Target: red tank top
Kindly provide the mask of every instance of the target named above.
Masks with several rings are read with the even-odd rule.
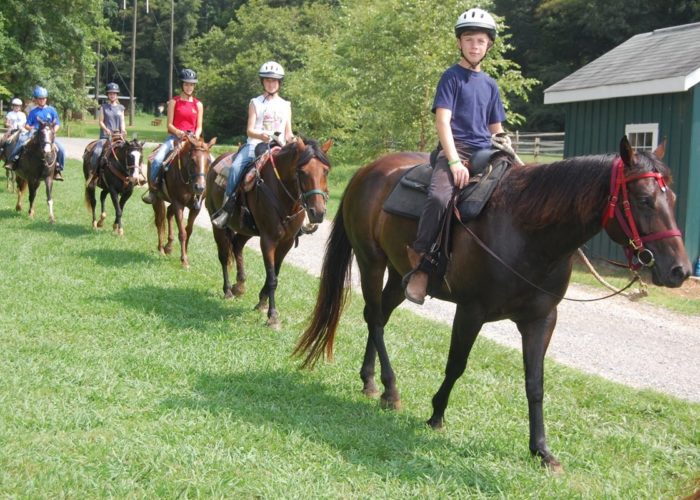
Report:
[[[193,97],[191,101],[182,100],[180,95],[173,97],[175,104],[174,111],[173,124],[177,129],[194,133],[197,129],[198,117],[198,109],[197,105],[199,101]]]

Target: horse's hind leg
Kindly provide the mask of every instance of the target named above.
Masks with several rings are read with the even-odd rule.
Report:
[[[219,229],[215,227],[211,227],[217,248],[217,254],[221,266],[223,278],[223,288],[224,298],[227,299],[233,298],[234,295],[232,291],[229,275],[229,269],[230,257],[232,252],[231,247],[232,247],[228,229]]]
[[[383,325],[385,326],[389,319],[393,311],[404,299],[404,295],[401,281],[401,277],[393,268],[389,268],[389,273],[387,282],[382,293],[382,307]],[[369,397],[376,397],[380,395],[375,380],[375,367],[377,350],[376,350],[372,336],[368,335],[367,343],[360,374],[363,384],[363,388],[362,392]]]
[[[245,284],[246,280],[246,276],[244,260],[244,248],[247,242],[252,237],[244,234],[237,233],[231,237],[231,245],[236,267],[236,283],[232,291],[234,296],[238,297],[244,294],[246,289]]]
[[[374,370],[374,359],[373,346],[379,358],[381,373],[380,378],[385,390],[380,399],[381,407],[387,409],[401,409],[400,395],[396,385],[396,377],[390,362],[384,340],[384,329],[387,319],[382,301],[385,293],[382,289],[384,274],[386,267],[386,256],[375,255],[372,262],[361,259],[358,255],[357,262],[360,269],[362,292],[365,301],[364,318],[368,327],[368,341],[361,374],[364,383],[363,392],[372,394],[372,374]],[[396,287],[400,285],[397,274],[390,272],[390,280],[387,284],[387,297],[394,297]]]
[[[167,222],[167,243],[162,247],[164,252],[164,253],[168,255],[172,253],[172,248],[174,240],[173,231],[173,211],[174,209],[171,203],[164,211]]]
[[[526,392],[528,401],[530,437],[529,442],[530,453],[541,458],[542,464],[553,472],[562,472],[561,464],[548,449],[546,442],[543,413],[543,402],[544,390],[543,385],[544,357],[556,323],[557,311],[555,307],[547,317],[526,323],[520,321],[517,325],[522,337],[522,346],[525,371]]]
[[[85,192],[84,196],[86,204],[89,208],[91,212],[92,216],[92,228],[95,229],[97,228],[96,213],[96,207],[97,201],[96,203],[95,189],[90,187],[85,187]]]
[[[55,218],[53,206],[52,191],[52,187],[53,179],[51,175],[45,179],[45,188],[49,213],[49,221],[51,224],[55,223]]]
[[[453,322],[450,348],[445,371],[445,377],[439,389],[432,399],[433,413],[427,423],[432,427],[436,429],[442,428],[444,424],[444,413],[447,406],[450,393],[456,381],[465,371],[469,355],[474,343],[483,324],[483,314],[474,308],[468,309],[464,306],[458,304]]]

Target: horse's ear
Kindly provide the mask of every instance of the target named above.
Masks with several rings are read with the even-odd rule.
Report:
[[[631,165],[636,162],[636,154],[634,150],[630,144],[626,135],[621,139],[620,146],[620,156],[623,161],[625,165]]]
[[[216,144],[217,140],[217,137],[215,137],[209,141],[208,146],[209,149]]]
[[[328,139],[321,147],[321,149],[325,155],[330,150],[333,145],[333,139]]]
[[[143,148],[146,142],[147,141],[139,141],[140,148]]]
[[[299,136],[296,137],[297,150],[300,155],[305,149],[306,147],[306,145],[303,139]]]
[[[658,158],[656,159],[662,160],[665,154],[666,143],[666,139],[665,137],[661,144],[657,146],[657,147],[653,152],[653,154]]]

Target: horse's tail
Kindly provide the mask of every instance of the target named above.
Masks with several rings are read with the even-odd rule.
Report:
[[[299,340],[293,352],[294,356],[307,355],[302,364],[302,368],[312,368],[319,359],[324,356],[331,361],[333,357],[333,348],[336,329],[350,289],[351,275],[351,267],[353,251],[344,226],[341,200],[326,247],[316,304],[311,317],[311,322]]]

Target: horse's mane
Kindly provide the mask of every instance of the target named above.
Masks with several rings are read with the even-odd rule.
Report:
[[[521,167],[512,167],[494,195],[493,202],[506,208],[525,227],[535,229],[558,223],[564,224],[570,221],[590,222],[601,215],[610,192],[611,168],[614,156],[610,155],[592,155],[576,157],[548,164],[531,164]],[[662,173],[669,184],[670,173],[668,168],[653,155],[645,152],[637,152],[638,163],[634,171],[648,171],[655,169]]]
[[[320,162],[329,167],[330,167],[330,162],[327,156],[320,147],[317,141],[303,136],[299,136],[303,141],[305,145],[305,148],[296,164],[299,165],[304,165],[310,161],[315,156]],[[280,155],[284,155],[288,153],[295,152],[297,147],[297,141],[292,141],[285,145],[280,152]]]

